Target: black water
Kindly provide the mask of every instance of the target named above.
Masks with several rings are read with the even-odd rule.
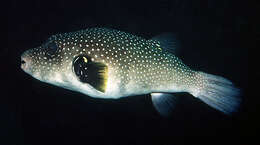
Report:
[[[7,7],[8,33],[8,47],[1,48],[1,73],[6,74],[1,76],[3,95],[1,95],[1,114],[0,143],[7,144],[101,144],[156,144],[161,145],[184,144],[200,144],[205,143],[210,144],[218,142],[224,144],[231,141],[231,144],[250,144],[245,138],[256,135],[259,113],[256,109],[258,103],[255,95],[249,95],[248,90],[249,86],[248,77],[248,52],[255,47],[255,40],[256,22],[253,18],[255,12],[246,1],[216,0],[209,0],[197,1],[187,0],[183,1],[175,0],[148,1],[134,0],[119,0],[115,1],[103,0],[90,1],[34,0],[28,1],[12,0]],[[58,33],[69,32],[96,26],[114,28],[141,36],[146,38],[150,38],[163,32],[172,32],[178,36],[181,46],[181,57],[185,63],[195,69],[223,76],[231,80],[244,91],[244,100],[240,112],[232,117],[228,117],[197,100],[188,94],[180,94],[181,98],[178,106],[170,118],[163,118],[157,114],[152,105],[149,95],[131,97],[118,100],[105,100],[91,98],[81,94],[46,84],[36,80],[23,72],[20,68],[20,56],[23,51],[37,46],[44,42],[50,35]]]

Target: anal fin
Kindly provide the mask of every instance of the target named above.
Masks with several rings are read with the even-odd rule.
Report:
[[[151,96],[153,104],[155,108],[159,113],[161,115],[166,117],[170,115],[174,109],[177,103],[177,100],[178,98],[171,94],[167,93],[151,93]]]

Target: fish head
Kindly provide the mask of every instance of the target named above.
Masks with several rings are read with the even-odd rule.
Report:
[[[76,53],[69,49],[73,46],[66,44],[70,44],[71,43],[67,41],[61,37],[57,38],[59,37],[55,36],[50,37],[47,41],[40,46],[35,48],[30,49],[21,54],[21,68],[27,73],[33,77],[41,81],[54,84],[58,81],[62,82],[67,81],[68,81],[73,77],[72,73],[68,73],[66,72],[71,72],[72,68],[73,55],[77,55]],[[69,77],[65,75],[71,75],[69,79],[65,79]]]
[[[106,65],[100,62],[92,61],[94,56],[87,54],[84,50],[92,49],[91,47],[87,48],[86,47],[82,48],[82,43],[78,42],[74,36],[66,37],[67,35],[56,34],[51,37],[44,43],[40,46],[26,51],[21,55],[21,68],[27,73],[38,80],[68,89],[84,93],[85,94],[91,94],[88,92],[92,92],[92,94],[97,94],[104,93],[105,91],[107,79],[107,74],[108,70]]]

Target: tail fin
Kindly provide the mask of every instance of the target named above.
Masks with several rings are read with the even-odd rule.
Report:
[[[200,75],[200,78],[204,80],[205,84],[200,90],[190,93],[196,97],[197,97],[210,106],[229,115],[237,111],[239,107],[241,102],[240,93],[240,89],[236,88],[231,81],[228,80],[222,77],[209,74],[201,72],[198,72],[198,75]]]

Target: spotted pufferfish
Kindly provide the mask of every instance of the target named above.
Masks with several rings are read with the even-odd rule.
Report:
[[[166,116],[174,109],[178,100],[174,93],[183,92],[187,92],[214,108],[224,113],[229,115],[238,110],[241,101],[240,94],[240,90],[234,86],[232,82],[222,77],[193,70],[182,62],[177,56],[177,49],[178,44],[173,34],[166,33],[156,36],[149,40],[127,33],[112,29],[102,28],[91,28],[74,32],[54,35],[49,38],[47,42],[36,48],[30,49],[24,52],[21,56],[21,68],[27,73],[39,80],[48,83],[71,90],[80,92],[89,96],[99,98],[118,98],[143,94],[151,94],[152,101],[155,108],[161,115]]]

